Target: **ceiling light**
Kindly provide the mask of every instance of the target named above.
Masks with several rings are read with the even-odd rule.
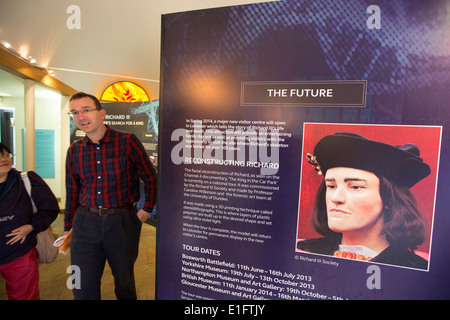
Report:
[[[11,46],[11,44],[3,40],[2,39],[1,44],[6,48],[10,48]]]

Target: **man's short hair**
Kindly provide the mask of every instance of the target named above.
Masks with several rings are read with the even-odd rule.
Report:
[[[78,92],[71,96],[71,97],[69,101],[71,102],[71,101],[87,97],[93,100],[97,110],[101,110],[103,109],[102,105],[98,99],[94,96],[93,95],[82,92]]]

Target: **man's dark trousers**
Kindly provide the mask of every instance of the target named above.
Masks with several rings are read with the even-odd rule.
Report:
[[[71,244],[71,265],[79,267],[80,275],[80,288],[73,287],[74,300],[101,300],[101,280],[106,260],[107,260],[115,280],[115,293],[118,300],[137,300],[134,273],[134,264],[138,255],[139,243],[142,224],[136,214],[138,210],[134,207],[124,212],[102,215],[88,211],[86,208],[79,206],[74,215]]]

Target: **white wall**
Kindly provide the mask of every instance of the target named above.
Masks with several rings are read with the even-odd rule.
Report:
[[[61,116],[61,110],[67,102],[68,98],[62,96],[58,93],[40,84],[36,83],[35,100],[35,129],[40,129],[51,130],[54,132],[55,178],[43,178],[50,187],[57,198],[61,198],[65,193],[65,186],[63,182],[65,178],[64,173],[64,168],[65,156],[69,143],[68,133],[69,131],[68,120]],[[0,108],[14,111],[14,139],[15,149],[14,160],[16,169],[20,171],[24,171],[23,161],[24,157],[23,150],[23,129],[25,125],[24,100],[23,96],[14,97],[2,96],[0,99]],[[68,119],[67,109],[65,114]]]
[[[61,98],[60,94],[50,89],[45,88],[43,85],[36,84],[35,115],[35,129],[39,129],[52,130],[54,133],[54,148],[55,178],[46,178],[44,179],[54,193],[57,198],[61,198],[61,176],[62,172],[61,155]],[[36,158],[40,156],[37,153]]]

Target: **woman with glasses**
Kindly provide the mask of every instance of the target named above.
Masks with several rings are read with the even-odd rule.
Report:
[[[59,212],[59,205],[54,195],[42,178],[32,171],[27,173],[32,187],[31,195],[38,211],[33,213],[32,203],[19,171],[13,168],[13,156],[9,148],[0,142],[0,272],[5,280],[8,299],[13,300],[39,300],[39,277],[36,247],[36,233],[46,230],[56,218]]]

